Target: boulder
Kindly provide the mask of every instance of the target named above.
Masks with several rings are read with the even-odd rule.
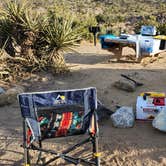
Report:
[[[154,119],[152,122],[152,126],[157,129],[161,131],[162,131],[166,132],[166,111],[164,108]]]
[[[23,93],[24,92],[24,88],[20,86],[16,86],[12,88],[11,88],[6,91],[6,93],[4,93],[0,94],[0,106],[3,106],[14,103],[16,101],[17,97],[17,96],[19,93]]]
[[[129,92],[134,92],[136,90],[136,86],[134,82],[126,79],[125,78],[121,78],[121,79],[113,83],[113,86],[119,89]]]
[[[11,94],[3,93],[5,94],[0,94],[0,106],[3,106],[14,103],[16,100],[16,95],[15,94]]]
[[[0,88],[0,94],[6,93],[5,92],[5,91],[1,86]]]
[[[24,91],[24,87],[20,86],[17,86],[13,87],[7,90],[6,93],[9,94],[13,94],[17,95],[17,94],[25,92]]]
[[[118,108],[116,112],[111,115],[111,119],[114,127],[122,128],[126,128],[133,127],[135,118],[134,114],[133,109],[132,107],[122,106],[124,107],[120,107],[119,110]]]

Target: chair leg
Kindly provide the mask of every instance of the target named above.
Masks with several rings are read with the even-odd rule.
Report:
[[[93,139],[93,155],[95,159],[95,162],[96,166],[100,166],[100,157],[98,145],[98,138],[96,135]]]
[[[29,149],[27,147],[27,134],[26,136],[27,127],[25,119],[23,121],[23,142],[24,146],[23,144],[24,150],[24,166],[30,166],[30,160]]]
[[[94,121],[95,125],[94,123],[96,133],[94,134],[92,138],[93,138],[93,153],[95,160],[95,162],[96,166],[100,166],[100,156],[98,143],[99,139],[98,134],[99,130],[98,132],[98,127],[97,116],[95,112],[94,117]]]
[[[29,150],[26,148],[24,148],[24,166],[30,166],[30,161]]]
[[[41,160],[42,152],[40,150],[37,161],[36,162],[37,166],[38,165],[40,160]],[[39,140],[39,148],[42,148],[42,142],[43,141]]]

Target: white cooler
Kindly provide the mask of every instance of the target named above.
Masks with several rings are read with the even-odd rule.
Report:
[[[161,110],[166,109],[166,102],[165,93],[149,92],[144,92],[146,93],[141,93],[140,96],[137,97],[136,110],[136,119],[141,120],[150,120],[154,119],[154,118]]]

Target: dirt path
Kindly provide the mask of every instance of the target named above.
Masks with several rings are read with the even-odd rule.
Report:
[[[166,92],[166,54],[163,54],[158,60],[143,67],[141,64],[128,62],[119,63],[107,61],[112,57],[109,52],[101,50],[99,45],[95,47],[85,44],[78,48],[78,53],[70,54],[66,55],[66,60],[72,71],[71,73],[63,76],[56,76],[54,77],[46,73],[43,74],[24,83],[27,87],[27,91],[31,91],[52,90],[59,89],[80,88],[92,86],[96,87],[98,92],[98,98],[108,107],[114,111],[116,105],[126,105],[135,107],[136,98],[139,93],[146,91],[153,91]],[[140,166],[144,165],[147,166],[166,165],[166,147],[165,134],[157,131],[153,129],[150,122],[136,122],[134,127],[130,129],[121,129],[113,128],[110,120],[105,120],[100,125],[100,150],[102,153],[102,165],[105,166]],[[23,157],[23,150],[19,146],[22,142],[22,131],[21,124],[22,124],[20,112],[17,102],[14,104],[0,108],[0,165],[4,166],[13,165],[17,166],[22,165]],[[112,85],[113,82],[120,78],[120,73],[127,74],[134,74],[140,81],[144,83],[144,86],[140,87],[134,93],[129,93],[115,89]],[[55,146],[56,149],[61,149],[66,147],[70,144],[74,142],[74,138],[70,138],[66,141],[62,139],[58,141]],[[64,163],[60,164],[60,161],[56,161],[55,165],[67,165]],[[52,146],[52,143],[48,143],[48,146]],[[78,136],[76,140],[80,139]]]

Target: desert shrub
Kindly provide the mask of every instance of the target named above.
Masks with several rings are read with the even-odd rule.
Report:
[[[156,26],[157,28],[158,24],[156,20],[156,17],[154,16],[147,16],[145,17],[144,17],[139,21],[135,23],[134,28],[135,26],[135,31],[136,33],[140,33],[141,26],[144,25],[149,25]]]
[[[157,30],[160,34],[165,35],[166,33],[166,22],[161,23],[158,21],[156,16],[147,16],[149,17],[145,17],[140,21],[135,24],[135,32],[138,33],[139,33],[142,25],[150,25],[158,27],[157,28]]]
[[[38,18],[37,16],[33,16],[32,13],[33,13],[30,7],[30,5],[22,1],[8,1],[4,4],[4,8],[2,13],[2,17],[0,20],[0,33],[1,31],[3,41],[5,41],[8,39],[8,44],[12,46],[14,41],[16,44],[21,45],[27,40],[27,33],[30,32],[35,33],[37,30],[38,26],[37,21],[38,23]],[[6,50],[9,51],[10,51],[15,48],[11,48],[8,50],[8,47],[6,47]]]
[[[101,24],[105,24],[107,22],[107,18],[106,15],[99,13],[101,14],[99,14],[95,16],[97,22]]]
[[[162,23],[164,24],[159,24],[158,27],[158,31],[161,33],[159,34],[166,35],[166,23]]]
[[[11,42],[15,41],[17,45],[19,45],[21,48],[20,56],[21,56],[29,60],[34,66],[36,61],[38,63],[34,53],[34,44],[39,32],[40,28],[41,19],[42,17],[32,10],[31,6],[32,5],[24,1],[13,1],[15,2],[11,2],[7,3],[6,8],[6,13],[7,19],[11,22],[12,26],[12,31],[11,35],[13,40]]]
[[[84,15],[86,16],[82,16],[80,20],[79,25],[81,27],[82,33],[82,38],[84,38],[86,40],[92,41],[93,40],[93,36],[90,32],[89,34],[89,27],[92,26],[96,26],[97,24],[96,18],[92,15]]]
[[[77,46],[79,41],[81,40],[82,34],[80,30],[80,27],[76,26],[76,25],[71,17],[61,17],[57,16],[54,12],[49,13],[49,14],[45,23],[46,24],[41,24],[41,30],[39,43],[40,42],[43,44],[37,44],[40,46],[40,50],[42,50],[42,60],[48,68],[51,68],[54,73],[59,73],[67,71],[68,69],[65,62],[64,56],[64,52],[69,50],[73,50],[75,46]]]
[[[21,1],[9,1],[4,4],[4,8],[0,18],[0,31],[2,35],[1,38],[1,43],[6,43],[4,48],[8,54],[5,54],[5,58],[1,58],[1,63],[3,65],[1,73],[5,72],[4,79],[11,78],[23,78],[22,74],[27,72],[31,72],[51,68],[54,73],[66,71],[67,68],[65,62],[63,55],[64,51],[68,50],[77,45],[77,43],[81,38],[81,32],[77,26],[75,26],[73,19],[65,17],[60,17],[53,13],[49,13],[47,17],[45,18],[40,15],[35,14],[31,9],[30,5]],[[16,54],[16,50],[19,48],[20,50],[19,54]]]

